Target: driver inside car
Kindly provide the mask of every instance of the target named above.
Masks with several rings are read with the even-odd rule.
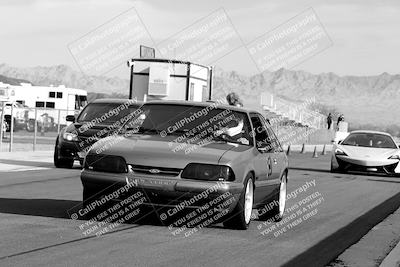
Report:
[[[235,118],[231,120],[222,128],[223,129],[217,130],[216,135],[219,136],[223,135],[225,140],[229,141],[248,145],[249,144],[249,140],[244,137],[244,132],[245,134],[244,127],[244,122],[242,118]]]

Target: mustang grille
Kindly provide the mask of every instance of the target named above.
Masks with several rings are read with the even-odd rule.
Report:
[[[178,176],[181,171],[181,169],[175,168],[157,167],[153,166],[135,165],[130,165],[133,172],[136,173],[151,175],[170,176]]]

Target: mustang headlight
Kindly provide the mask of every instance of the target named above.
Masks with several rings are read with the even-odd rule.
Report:
[[[77,134],[74,133],[64,132],[63,136],[63,140],[64,139],[68,141],[79,141],[78,138]]]
[[[336,148],[335,151],[335,155],[340,155],[347,156],[347,154],[342,150],[338,148]]]
[[[186,166],[181,175],[182,178],[191,179],[205,180],[210,181],[232,181],[236,178],[232,170],[229,166],[206,164],[191,163]]]
[[[127,173],[128,171],[126,162],[124,158],[119,156],[99,154],[87,154],[84,161],[84,168],[90,170],[101,172],[122,173]]]
[[[393,155],[388,158],[389,159],[391,159],[400,160],[400,155]]]

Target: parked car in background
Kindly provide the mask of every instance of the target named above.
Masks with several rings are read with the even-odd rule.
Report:
[[[117,143],[114,137],[105,138],[93,145],[86,156],[83,170],[81,174],[84,206],[104,197],[111,190],[123,187],[132,182],[137,184],[124,196],[128,197],[140,192],[147,198],[143,205],[155,209],[185,206],[185,210],[195,210],[227,194],[233,197],[226,210],[223,222],[226,227],[237,229],[247,229],[250,223],[253,208],[259,209],[259,219],[273,218],[278,221],[283,217],[286,201],[286,189],[288,173],[288,160],[268,121],[258,112],[238,107],[208,103],[181,101],[157,101],[145,103],[142,107],[140,115],[125,124],[122,128]],[[203,194],[210,188],[216,189],[209,194]],[[124,198],[121,196],[113,200],[120,201]],[[113,142],[112,146],[106,145]],[[201,198],[197,201],[191,200]]]
[[[73,115],[66,116],[66,120],[72,123],[68,126],[63,128],[57,137],[54,152],[54,165],[59,168],[72,168],[74,161],[77,160],[82,164],[87,149],[94,143],[100,139],[111,134],[116,130],[124,123],[123,119],[130,114],[135,112],[141,105],[141,103],[126,99],[98,99],[88,104],[79,114],[76,119]]]
[[[350,171],[357,171],[378,173],[392,175],[400,175],[400,151],[398,146],[391,135],[383,132],[359,130],[360,131],[353,131],[342,141],[337,144],[334,144],[331,159],[331,172],[335,172],[344,173]]]

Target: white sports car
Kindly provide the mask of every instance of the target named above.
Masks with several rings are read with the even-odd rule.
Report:
[[[365,131],[361,130],[351,132],[344,140],[334,145],[332,152],[331,165],[331,172],[337,172],[341,173],[349,171],[355,171],[372,172],[393,175],[400,175],[400,151],[398,147],[390,134],[382,132],[372,131]]]

